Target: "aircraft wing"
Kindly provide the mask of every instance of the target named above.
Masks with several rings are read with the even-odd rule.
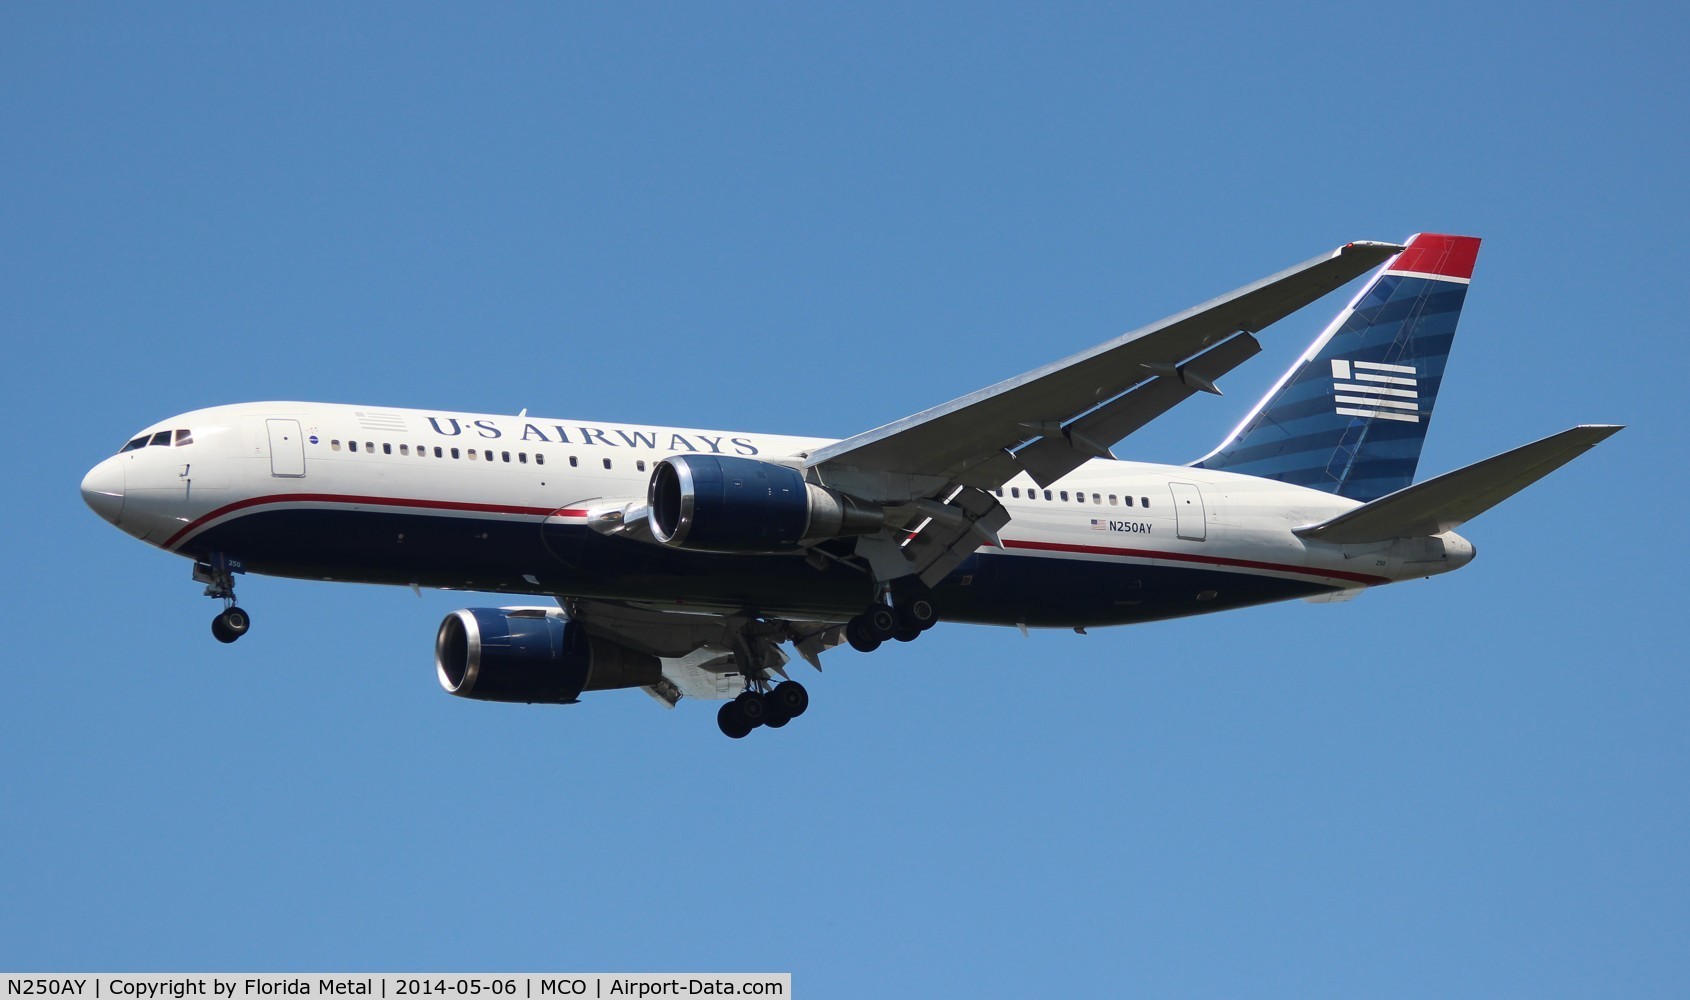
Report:
[[[663,666],[664,682],[644,688],[649,695],[671,708],[682,696],[704,700],[730,699],[745,689],[744,672],[785,677],[788,659],[778,645],[789,641],[804,660],[820,671],[820,653],[844,641],[839,622],[768,619],[751,612],[709,611],[683,611],[622,602],[560,596],[556,598],[567,617],[584,628],[586,633],[659,658]]]
[[[1404,248],[1389,243],[1355,242],[1094,347],[981,390],[820,449],[807,456],[806,467],[817,469],[826,482],[830,470],[849,476],[858,471],[894,478],[880,491],[897,500],[896,476],[920,477],[908,492],[918,497],[935,482],[993,489],[1024,470],[1046,484],[1092,457],[1108,455],[1107,446],[1197,391],[1214,391],[1213,378],[1259,350],[1251,335],[1389,259]]]

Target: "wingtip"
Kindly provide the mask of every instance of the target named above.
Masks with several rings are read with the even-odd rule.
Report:
[[[1624,429],[1626,425],[1618,424],[1583,424],[1577,426],[1577,430],[1587,432],[1595,443],[1603,440]]]
[[[1406,249],[1406,245],[1382,241],[1353,241],[1339,248],[1338,253],[1342,255],[1361,251],[1382,252],[1393,254],[1399,253]]]

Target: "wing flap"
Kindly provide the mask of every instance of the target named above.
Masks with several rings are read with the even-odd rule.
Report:
[[[1028,472],[1041,487],[1048,486],[1094,457],[1113,458],[1108,446],[1123,439],[1199,391],[1219,393],[1214,381],[1260,351],[1260,343],[1247,332],[1233,337],[1184,364],[1159,370],[1154,378],[1064,426],[1059,434],[1042,436],[1015,453],[1014,458],[1019,467]]]
[[[1569,462],[1623,428],[1619,425],[1582,425],[1395,492],[1321,523],[1297,528],[1294,533],[1308,539],[1339,543],[1358,543],[1437,534],[1452,529],[1491,508]]]
[[[827,621],[802,621],[757,617],[755,613],[707,612],[641,606],[623,602],[559,596],[557,600],[565,615],[591,635],[660,659],[664,679],[643,689],[657,701],[671,708],[683,697],[710,700],[729,699],[745,689],[747,671],[754,677],[784,676],[788,658],[778,644],[790,641],[805,660],[820,671],[820,653],[845,641],[838,623]]]

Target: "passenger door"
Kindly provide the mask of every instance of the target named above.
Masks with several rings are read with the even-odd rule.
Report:
[[[303,441],[299,422],[294,419],[271,418],[266,420],[270,450],[273,477],[301,478],[306,474]]]
[[[1178,539],[1201,541],[1206,540],[1206,517],[1202,495],[1196,484],[1173,482],[1169,482],[1169,486],[1175,508]]]

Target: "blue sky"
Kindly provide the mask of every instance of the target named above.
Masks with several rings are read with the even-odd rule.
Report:
[[[1130,993],[1149,996],[1677,996],[1690,987],[1690,681],[1679,635],[1683,460],[1686,101],[1679,6],[1434,4],[1130,10],[1116,5],[136,5],[10,4],[0,14],[0,293],[9,350],[1,396],[12,445],[3,611],[10,669],[0,704],[0,967],[89,970],[790,970],[803,997]],[[1627,422],[1629,430],[1464,530],[1480,554],[1463,572],[1326,606],[1298,603],[1086,635],[949,626],[870,656],[833,652],[799,724],[730,743],[698,703],[667,714],[639,692],[613,692],[565,709],[464,703],[437,689],[430,657],[435,624],[468,596],[250,578],[241,589],[254,631],[233,648],[216,644],[188,565],[105,526],[76,497],[81,474],[145,424],[204,404],[290,398],[824,435],[851,434],[1022,371],[1354,239],[1399,239],[1422,229],[1486,237],[1420,474],[1444,471],[1580,422]],[[1264,355],[1118,449],[1136,459],[1183,462],[1209,450],[1342,302],[1336,296],[1268,330]]]

